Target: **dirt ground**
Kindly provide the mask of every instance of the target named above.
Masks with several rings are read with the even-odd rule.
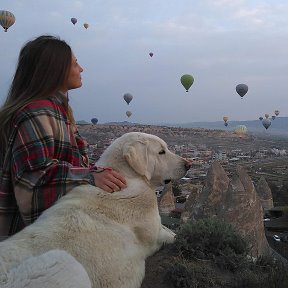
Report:
[[[147,259],[146,262],[146,268],[145,277],[143,282],[141,288],[173,288],[173,285],[169,284],[164,278],[166,267],[165,263],[169,262],[171,258],[171,251],[167,248],[162,248],[162,249],[152,256]]]
[[[166,270],[169,263],[171,263],[171,259],[173,259],[173,251],[170,246],[166,246],[159,251],[155,254],[146,260],[146,268],[145,277],[142,284],[141,288],[174,288],[174,285],[165,279]],[[274,246],[270,246],[274,249],[279,253],[283,252],[278,246],[276,245],[280,243],[273,243]],[[220,274],[222,278],[227,280],[225,273]],[[287,247],[288,249],[288,244],[286,243]],[[285,257],[283,254],[281,256]],[[276,286],[279,287],[281,286]]]

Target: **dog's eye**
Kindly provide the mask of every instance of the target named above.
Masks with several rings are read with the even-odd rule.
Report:
[[[161,150],[159,153],[161,156],[161,154],[165,154],[165,150]]]

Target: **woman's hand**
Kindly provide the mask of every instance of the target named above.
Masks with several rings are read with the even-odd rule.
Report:
[[[112,193],[118,191],[119,191],[124,188],[126,188],[126,181],[124,177],[117,172],[111,169],[106,169],[100,172],[92,172],[92,174],[94,178],[95,186],[99,187],[107,192]]]

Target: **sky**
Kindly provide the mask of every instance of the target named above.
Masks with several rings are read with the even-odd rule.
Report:
[[[0,30],[0,104],[4,101],[14,73],[19,52],[24,43],[42,34],[58,36],[69,44],[84,70],[82,74],[82,87],[68,92],[76,120],[85,120],[89,122],[93,118],[97,118],[99,123],[122,121],[145,124],[185,123],[203,121],[222,121],[223,116],[229,116],[229,121],[254,120],[265,114],[274,115],[274,110],[280,110],[280,116],[288,116],[287,86],[288,75],[288,0],[148,0],[144,1],[130,0],[88,0],[84,1],[64,0],[1,0],[0,10],[8,10],[16,16],[16,23],[6,32]],[[179,80],[184,73],[194,76],[194,83],[187,93]],[[241,83],[248,85],[249,90],[242,99],[234,88]],[[133,99],[129,105],[122,99],[125,93],[133,94]],[[74,25],[70,22],[71,17],[77,18],[78,22]],[[132,111],[131,117],[126,117],[126,111]],[[83,27],[84,22],[89,24],[88,30]],[[148,56],[151,51],[154,57]]]

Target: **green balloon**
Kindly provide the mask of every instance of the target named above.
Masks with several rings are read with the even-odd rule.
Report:
[[[182,74],[181,81],[182,84],[186,90],[187,93],[189,89],[192,85],[194,81],[194,80],[193,76],[188,74],[184,74],[183,76]]]

